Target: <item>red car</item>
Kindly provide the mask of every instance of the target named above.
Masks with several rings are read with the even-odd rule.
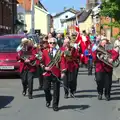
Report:
[[[19,73],[19,63],[16,59],[17,54],[16,50],[19,45],[20,45],[21,41],[21,39],[25,37],[29,38],[29,37],[22,34],[22,35],[20,34],[18,35],[8,35],[0,36],[0,74],[2,75],[4,73],[10,74],[12,73],[16,74],[14,73]]]

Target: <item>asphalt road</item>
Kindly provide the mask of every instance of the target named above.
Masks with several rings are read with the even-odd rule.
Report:
[[[111,101],[105,101],[103,96],[103,100],[100,101],[97,99],[96,84],[94,80],[94,75],[92,76],[88,76],[87,73],[86,69],[80,69],[79,75],[78,78],[78,87],[76,95],[76,99],[72,98],[66,99],[64,99],[64,92],[62,86],[61,89],[60,103],[59,105],[60,109],[58,112],[54,112],[51,107],[49,109],[45,107],[44,93],[41,89],[41,91],[37,90],[38,86],[38,79],[34,79],[34,91],[33,98],[34,99],[30,100],[26,97],[23,97],[21,93],[22,89],[21,88],[21,83],[20,79],[11,79],[7,76],[6,78],[1,78],[0,83],[0,120],[51,120],[120,120],[120,85],[114,81],[113,80],[113,85],[111,95]]]

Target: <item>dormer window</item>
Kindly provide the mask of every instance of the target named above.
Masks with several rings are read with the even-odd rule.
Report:
[[[68,15],[66,15],[65,18],[68,18]]]

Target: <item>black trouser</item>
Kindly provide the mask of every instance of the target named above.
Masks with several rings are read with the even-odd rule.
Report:
[[[76,70],[75,68],[75,72],[74,85],[74,91],[76,91],[77,87],[77,79],[79,68],[77,68]]]
[[[37,68],[37,74],[39,81],[39,87],[42,87],[43,85],[43,78],[44,78],[42,74],[43,74],[42,68],[39,66]]]
[[[42,74],[40,74],[39,77],[39,87],[42,87],[43,85],[43,78],[44,78]]]
[[[92,69],[93,67],[92,60],[89,59],[88,62],[88,75],[92,75]]]
[[[76,89],[76,82],[75,82],[76,74],[75,74],[75,71],[71,72],[70,71],[67,71],[67,73],[66,73],[66,77],[64,78],[64,86],[66,86],[66,88],[68,88],[66,89],[64,88],[65,94],[67,94],[68,95],[69,94],[69,91],[68,92],[69,88],[71,93],[73,94],[73,92],[75,92]],[[67,89],[68,89],[68,90]]]
[[[108,95],[110,96],[111,87],[112,83],[112,72],[96,72],[95,77],[96,75],[97,88],[98,94],[101,94],[102,96],[103,92],[104,87],[105,89],[105,94],[104,92],[105,96]]]
[[[26,91],[28,87],[28,94],[32,95],[33,91],[33,83],[34,73],[31,72],[27,70],[23,71],[25,70],[23,70],[20,76],[21,76],[22,83],[23,87],[23,91]]]
[[[58,106],[59,102],[60,90],[60,83],[57,79],[57,78],[51,75],[51,76],[46,77],[45,75],[44,80],[44,89],[46,101],[49,102],[52,100],[52,96],[50,91],[51,89],[51,81],[53,84],[53,107]]]

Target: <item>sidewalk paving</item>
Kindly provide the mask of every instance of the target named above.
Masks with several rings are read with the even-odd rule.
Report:
[[[113,74],[116,78],[116,79],[120,78],[120,66],[116,67],[118,68],[114,68],[113,73]]]

